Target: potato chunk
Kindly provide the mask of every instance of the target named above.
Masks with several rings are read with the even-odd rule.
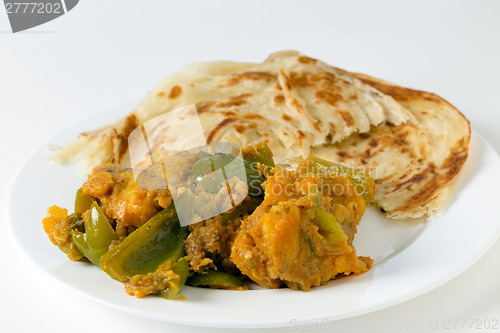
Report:
[[[265,198],[262,204],[247,218],[242,223],[231,250],[231,259],[242,272],[260,285],[270,288],[278,288],[283,282],[292,289],[308,291],[312,287],[324,284],[338,275],[361,274],[369,270],[373,261],[369,258],[358,257],[352,243],[357,225],[365,211],[365,201],[347,177],[333,174],[313,174],[274,168],[265,184]]]

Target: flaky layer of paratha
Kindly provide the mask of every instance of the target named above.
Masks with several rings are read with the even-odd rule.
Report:
[[[370,132],[354,135],[339,143],[314,148],[311,153],[320,157],[369,172],[375,179],[376,184],[375,199],[376,203],[385,210],[390,218],[402,219],[429,216],[439,212],[450,193],[453,185],[467,158],[471,133],[469,121],[452,105],[435,94],[405,88],[362,74],[351,73],[343,71],[359,78],[364,82],[393,97],[414,115],[416,122],[393,126],[385,124],[372,128]]]
[[[264,140],[270,146],[278,163],[309,156],[311,147],[339,141],[356,132],[366,132],[373,126],[386,122],[396,125],[411,120],[411,113],[393,99],[351,75],[341,73],[321,62],[294,51],[274,53],[266,62],[260,64],[220,61],[190,64],[181,72],[166,79],[153,90],[133,112],[136,122],[140,124],[171,110],[193,104],[197,106],[207,142],[226,141],[241,145],[254,144]],[[98,163],[103,157],[110,156],[113,161],[122,161],[121,148],[128,129],[123,120],[105,128],[86,133],[79,141],[54,157],[62,161],[77,151],[84,154],[90,165]],[[175,137],[171,137],[164,145],[185,148],[178,146]],[[179,136],[179,141],[187,141]],[[190,133],[179,133],[186,136]]]

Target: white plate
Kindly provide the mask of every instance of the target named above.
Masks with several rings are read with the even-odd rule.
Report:
[[[77,166],[56,166],[47,164],[46,160],[50,153],[45,149],[46,145],[71,141],[80,132],[109,122],[129,112],[139,103],[134,99],[85,118],[66,128],[37,150],[26,162],[19,172],[13,185],[8,206],[12,230],[21,245],[36,264],[65,286],[95,300],[138,315],[159,320],[192,325],[223,327],[259,327],[288,326],[322,320],[334,320],[358,315],[391,306],[422,294],[443,284],[467,269],[489,249],[500,233],[500,216],[498,201],[500,159],[491,146],[478,135],[473,133],[469,158],[445,213],[429,222],[421,221],[405,222],[391,221],[372,209],[363,217],[355,243],[359,254],[370,256],[376,260],[373,269],[362,276],[342,278],[306,293],[286,289],[270,290],[258,289],[241,292],[184,287],[182,293],[186,300],[170,301],[154,297],[139,299],[127,295],[122,284],[113,280],[95,266],[68,261],[64,254],[51,244],[42,228],[41,221],[50,205],[56,204],[72,210],[74,194],[86,178],[79,175]]]

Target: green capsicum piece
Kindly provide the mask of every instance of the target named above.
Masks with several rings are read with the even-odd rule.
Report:
[[[203,154],[199,154],[200,158],[192,167],[192,174],[196,176],[203,176],[218,169],[220,169],[227,165],[237,157],[231,154],[216,153],[212,155],[203,152]]]
[[[82,218],[82,214],[78,213],[72,213],[66,217],[68,223],[72,231],[73,230],[77,230],[83,233],[85,232],[85,228],[84,223]]]
[[[79,188],[76,194],[75,199],[75,203],[74,212],[77,213],[82,214],[86,212],[91,206],[94,201],[95,203],[95,199],[89,195],[83,192],[83,188]]]
[[[162,290],[156,293],[157,296],[168,299],[172,299],[177,296],[183,286],[185,285],[189,275],[189,263],[185,258],[181,258],[178,262],[174,264],[172,270],[177,276],[169,281],[169,286],[166,290]]]
[[[327,211],[323,210],[323,197],[321,193],[316,186],[309,189],[311,194],[315,196],[314,201],[314,207],[315,217],[314,222],[318,228],[318,232],[330,243],[335,243],[344,242],[348,240],[343,230],[341,225],[335,216]],[[308,241],[310,248],[311,246],[310,240]]]
[[[315,218],[314,223],[318,226],[318,230],[321,235],[330,243],[334,243],[345,242],[347,241],[346,235],[344,233],[340,224],[335,216],[317,207],[314,208],[315,214]]]
[[[84,223],[85,231],[84,233],[76,227],[71,232],[73,242],[81,253],[94,264],[99,265],[101,256],[107,252],[112,241],[118,238],[116,234],[105,215],[95,201],[90,205],[90,211],[88,219]]]
[[[156,271],[166,267],[170,268],[178,276],[168,281],[168,287],[155,293],[162,297],[171,299],[176,295],[184,284],[189,274],[189,265],[184,257],[184,241],[187,235],[186,227],[181,227],[173,203],[155,215],[142,226],[129,235],[118,245],[102,256],[100,268],[113,278],[124,283],[132,281],[139,276],[151,273],[155,275]]]
[[[184,254],[184,241],[188,232],[185,227],[181,227],[173,203],[166,208],[159,212],[144,224],[128,236],[117,246],[112,249],[101,258],[101,269],[107,273],[113,278],[122,282],[126,282],[135,275],[147,274],[156,270],[159,266],[168,262],[176,263]]]
[[[217,289],[238,289],[242,287],[243,283],[240,279],[233,275],[229,273],[218,271],[213,270],[209,270],[207,273],[203,274],[198,273],[188,278],[186,284],[195,287],[207,287]]]
[[[255,167],[257,163],[260,163],[267,166],[271,167],[275,167],[275,164],[271,150],[265,142],[261,142],[257,144],[252,146],[247,146],[242,149],[242,154],[244,159],[251,165]]]
[[[374,187],[375,183],[373,178],[369,174],[357,171],[351,168],[331,162],[324,160],[314,156],[310,155],[307,160],[312,162],[312,165],[307,165],[310,172],[317,173],[333,173],[339,175],[343,175],[348,177],[354,185],[356,189],[364,198],[366,203],[368,204],[372,202],[374,197]]]
[[[242,156],[246,163],[245,166],[247,169],[247,182],[249,186],[250,190],[250,194],[254,196],[259,196],[264,194],[264,190],[262,189],[261,185],[264,180],[257,169],[257,165],[260,164],[267,166],[267,170],[275,166],[275,162],[274,162],[272,153],[270,149],[266,143],[262,142],[252,146],[247,146],[242,149]],[[264,171],[265,174],[268,171]]]
[[[226,175],[224,171],[224,167],[225,167],[235,159],[235,155],[218,153],[211,155],[201,155],[202,157],[193,165],[192,170],[192,174],[196,177],[196,181],[200,184],[205,188],[211,191],[215,192],[219,190],[222,185],[223,181],[226,179]],[[222,172],[214,173],[221,168]]]
[[[246,182],[249,188],[249,195],[254,196],[259,196],[264,192],[260,186],[263,180],[258,171],[245,160],[230,154],[217,153],[212,155],[205,155],[192,166],[192,173],[196,178],[197,182],[207,189],[214,192],[219,190],[225,180],[229,180],[235,175],[239,175],[242,169],[244,168],[246,176]],[[221,172],[215,173],[216,170],[221,170]]]

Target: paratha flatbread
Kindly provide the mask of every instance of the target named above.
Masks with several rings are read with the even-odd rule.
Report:
[[[54,158],[64,163],[75,152],[89,161],[90,167],[107,159],[113,162],[122,162],[126,137],[130,126],[125,126],[125,122],[141,124],[176,108],[196,104],[208,143],[215,141],[228,141],[242,146],[265,141],[273,151],[276,162],[281,163],[308,156],[311,147],[342,140],[353,133],[369,131],[371,125],[377,125],[386,121],[398,125],[411,119],[411,113],[390,97],[350,75],[340,73],[324,64],[294,51],[274,53],[265,63],[259,64],[222,61],[191,64],[181,72],[166,79],[154,90],[150,92],[129,118],[99,130],[85,133],[78,142],[67,147],[63,152],[56,154]],[[169,146],[179,146],[170,135],[171,140],[163,143]],[[303,86],[304,79],[312,83],[309,87]],[[333,94],[336,100],[332,102]]]
[[[411,113],[389,96],[381,93],[376,89],[365,84],[354,76],[339,71],[318,60],[306,56],[295,51],[285,51],[272,54],[265,63],[277,63],[280,67],[278,78],[281,87],[289,110],[299,115],[308,115],[301,126],[311,132],[317,131],[322,134],[314,139],[311,146],[321,145],[325,140],[325,134],[330,136],[328,142],[337,142],[356,132],[361,133],[369,131],[371,126],[375,126],[387,121],[394,125],[399,125],[407,121],[414,119]]]
[[[431,93],[404,88],[363,74],[343,72],[355,76],[386,94],[390,95],[412,113],[417,121],[396,126],[385,124],[372,128],[370,132],[362,134],[355,134],[340,143],[313,148],[312,154],[322,158],[369,172],[376,180],[375,202],[387,212],[388,217],[398,219],[415,218],[432,215],[439,212],[450,193],[453,185],[467,158],[471,133],[469,121],[452,105],[440,97]]]

